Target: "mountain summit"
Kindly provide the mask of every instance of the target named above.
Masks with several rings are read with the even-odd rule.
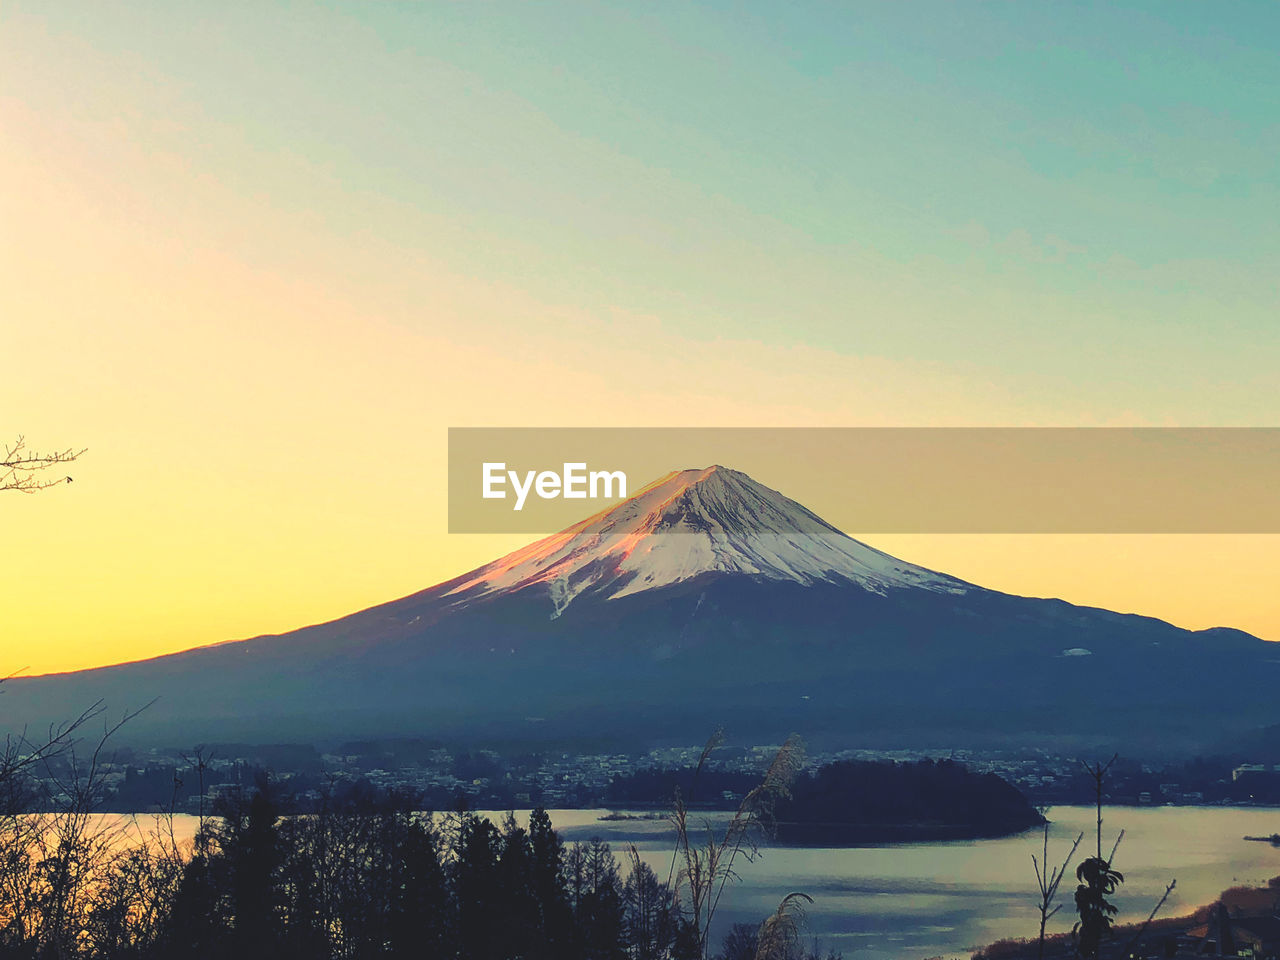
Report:
[[[708,573],[741,574],[756,578],[805,584],[846,582],[882,594],[889,588],[909,587],[959,594],[976,587],[899,560],[849,537],[796,502],[750,478],[746,473],[717,466],[672,472],[656,480],[619,505],[487,565],[457,581],[445,595],[467,600],[537,587],[545,588],[556,618],[578,597],[587,592],[601,599],[614,599],[686,581]]]
[[[131,738],[177,746],[212,740],[272,742],[415,736],[465,743],[635,745],[657,742],[700,743],[719,723],[756,742],[775,742],[795,730],[819,746],[980,746],[1189,751],[1280,722],[1274,694],[1280,675],[1276,646],[1235,630],[1187,631],[1155,619],[999,593],[896,559],[842,533],[794,501],[734,470],[715,466],[667,474],[616,507],[450,581],[328,623],[109,668],[5,682],[0,702],[0,732],[62,721],[101,699],[114,713],[161,698],[127,728]]]

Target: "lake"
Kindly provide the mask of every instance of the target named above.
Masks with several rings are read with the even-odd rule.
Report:
[[[741,881],[727,890],[715,923],[721,932],[733,921],[757,922],[775,909],[780,898],[793,890],[808,893],[815,901],[808,911],[808,933],[852,960],[918,960],[937,955],[966,956],[976,947],[1004,937],[1034,936],[1038,928],[1037,894],[1030,856],[1041,851],[1042,833],[1037,830],[1006,839],[847,848],[765,848],[756,862],[741,865]],[[1142,921],[1157,902],[1170,878],[1178,884],[1160,916],[1173,916],[1215,899],[1224,888],[1239,884],[1261,885],[1280,872],[1280,851],[1268,844],[1242,840],[1245,835],[1269,835],[1280,830],[1280,809],[1161,807],[1104,809],[1104,838],[1113,843],[1115,831],[1126,830],[1114,864],[1127,878],[1114,899],[1120,910],[1120,921]],[[558,811],[551,817],[568,841],[598,835],[613,843],[620,855],[631,840],[661,878],[667,877],[672,847],[667,826],[660,822],[598,822],[599,811]],[[1089,853],[1096,814],[1093,807],[1057,807],[1050,810],[1050,860],[1060,860],[1077,834],[1084,830],[1083,856]],[[1072,926],[1071,903],[1075,873],[1063,882],[1064,906],[1050,930],[1067,931]]]
[[[852,960],[916,960],[936,956],[966,956],[978,946],[1006,937],[1034,937],[1038,926],[1036,887],[1030,857],[1041,849],[1041,832],[1037,830],[1006,839],[841,848],[765,847],[754,863],[739,862],[740,881],[726,889],[713,932],[715,945],[732,922],[760,922],[788,892],[801,891],[815,898],[808,910],[808,934]],[[1214,900],[1224,888],[1238,884],[1261,885],[1280,872],[1280,851],[1269,844],[1242,840],[1245,835],[1269,835],[1280,830],[1280,809],[1182,807],[1104,809],[1107,850],[1119,828],[1126,831],[1114,864],[1127,878],[1115,898],[1121,922],[1142,921],[1173,878],[1178,885],[1160,916],[1173,916]],[[599,836],[609,842],[623,863],[630,842],[662,880],[667,877],[673,848],[671,828],[663,821],[600,821],[605,810],[552,810],[552,822],[568,842]],[[1055,807],[1050,810],[1050,860],[1059,862],[1077,833],[1085,831],[1082,856],[1091,851],[1095,812],[1092,807]],[[1050,930],[1070,930],[1074,873],[1061,886],[1063,908]],[[180,817],[177,826],[184,836],[194,833],[196,818]]]

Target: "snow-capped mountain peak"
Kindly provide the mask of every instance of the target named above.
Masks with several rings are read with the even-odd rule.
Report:
[[[821,582],[851,582],[881,594],[892,588],[921,588],[937,592],[962,593],[975,588],[966,583],[896,559],[851,538],[794,501],[737,471],[717,465],[668,473],[614,507],[486,565],[453,586],[448,595],[462,602],[530,588],[547,590],[555,617],[586,591],[608,601],[715,572],[810,584]]]

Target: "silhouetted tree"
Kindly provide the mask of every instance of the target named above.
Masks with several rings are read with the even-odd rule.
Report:
[[[1111,868],[1115,853],[1124,835],[1123,830],[1118,834],[1109,856],[1102,856],[1102,811],[1103,785],[1106,774],[1118,757],[1114,755],[1106,764],[1095,763],[1093,767],[1085,766],[1095,784],[1096,808],[1096,853],[1077,866],[1076,875],[1079,882],[1074,899],[1079,919],[1074,931],[1077,935],[1077,950],[1082,957],[1092,960],[1098,956],[1102,941],[1110,936],[1117,908],[1107,899],[1124,880],[1123,875]]]
[[[160,956],[168,960],[216,958],[230,953],[229,939],[230,921],[228,906],[222,893],[212,857],[208,849],[208,838],[197,836],[197,852],[186,865],[173,907],[161,939]]]
[[[1079,952],[1084,958],[1094,958],[1098,956],[1102,940],[1110,935],[1117,908],[1107,899],[1124,879],[1120,873],[1112,869],[1107,861],[1096,857],[1089,857],[1078,866],[1076,874],[1080,882],[1075,894],[1075,902],[1080,919],[1078,924]]]
[[[220,810],[220,845],[228,875],[231,914],[233,918],[235,949],[240,960],[269,960],[277,955],[278,926],[277,921],[278,893],[275,873],[282,861],[277,829],[278,809],[269,795],[269,784],[263,778],[245,803],[242,798],[223,804]]]
[[[735,923],[724,937],[719,955],[717,960],[754,960],[759,942],[759,929],[757,925],[742,923]]]
[[[452,953],[451,931],[449,922],[450,902],[447,880],[439,858],[434,837],[427,821],[414,817],[408,821],[401,851],[397,882],[388,920],[389,939],[387,956],[393,960],[408,960],[423,957],[445,957]]]
[[[454,866],[454,880],[458,914],[458,960],[508,960],[503,956],[504,934],[503,928],[504,918],[498,865],[502,846],[499,832],[489,821],[468,813],[462,820],[457,860]]]
[[[621,883],[617,864],[608,844],[599,838],[593,838],[586,844],[574,844],[567,855],[567,870],[569,877],[569,891],[577,934],[577,954],[586,960],[621,960],[625,957],[624,942],[624,912]]]
[[[545,939],[541,925],[540,912],[534,889],[533,856],[528,832],[519,826],[513,814],[508,813],[503,823],[501,852],[498,863],[498,883],[505,919],[502,930],[504,934],[503,953],[509,957],[530,957],[545,952]]]
[[[701,933],[695,924],[687,918],[682,916],[678,921],[671,951],[672,960],[702,960],[703,956]]]
[[[538,922],[542,941],[530,956],[548,960],[565,956],[574,940],[573,918],[565,886],[563,842],[553,828],[550,818],[544,809],[534,809],[530,817],[529,839],[531,863],[531,886],[538,914]]]
[[[658,879],[650,867],[640,860],[636,847],[632,846],[630,851],[631,869],[623,888],[625,911],[626,940],[632,960],[659,960],[667,956],[675,938],[678,918],[673,907],[670,891]]]

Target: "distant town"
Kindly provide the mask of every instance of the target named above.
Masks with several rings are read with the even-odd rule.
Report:
[[[687,769],[699,763],[702,745],[656,749],[641,753],[584,754],[564,752],[505,754],[492,750],[453,749],[425,740],[353,741],[326,751],[309,745],[212,745],[188,751],[120,748],[98,765],[99,809],[117,812],[211,813],[219,798],[269,779],[278,794],[300,809],[355,792],[412,794],[426,809],[639,808],[664,805],[671,797],[638,795],[624,783],[642,771]],[[1143,762],[1120,757],[1113,766],[1104,799],[1110,805],[1280,805],[1280,765],[1200,758],[1176,764]],[[1078,758],[1039,751],[1009,752],[855,749],[809,755],[811,769],[842,760],[913,762],[926,759],[951,759],[978,773],[996,773],[1038,806],[1093,803],[1093,783]],[[774,757],[778,744],[717,748],[705,764],[708,783],[720,788],[696,798],[698,806],[732,808]],[[65,802],[66,772],[53,767],[37,776],[37,788],[52,807]]]

